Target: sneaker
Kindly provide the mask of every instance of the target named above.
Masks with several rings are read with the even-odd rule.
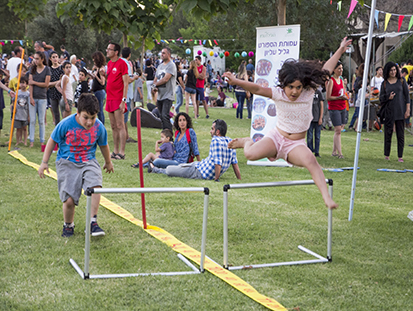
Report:
[[[401,157],[400,159],[399,157],[398,162],[403,163],[404,161]]]
[[[74,227],[69,227],[65,225],[63,225],[63,231],[61,236],[64,237],[69,237],[73,236],[74,232]]]
[[[91,235],[94,236],[104,236],[105,234],[105,232],[101,229],[97,223],[98,222],[91,222]]]
[[[206,115],[206,119],[209,119],[210,116],[208,115]]]
[[[130,137],[126,140],[126,143],[137,143],[137,140],[134,139]]]
[[[315,153],[315,157],[317,157],[321,158],[320,154],[319,153]]]
[[[389,156],[385,156],[385,160],[389,160]]]
[[[410,211],[407,217],[411,220],[413,221],[413,211]]]

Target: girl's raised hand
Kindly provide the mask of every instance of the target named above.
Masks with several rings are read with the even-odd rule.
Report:
[[[227,77],[228,78],[228,82],[230,85],[234,85],[236,80],[235,76],[231,73],[229,72],[225,72],[223,75],[223,77]]]
[[[347,41],[347,37],[344,37],[340,45],[340,48],[343,48],[345,50],[351,45],[352,41],[352,39],[348,39]]]

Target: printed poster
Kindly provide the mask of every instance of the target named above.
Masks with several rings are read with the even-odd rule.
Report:
[[[290,59],[299,60],[300,32],[300,25],[286,25],[284,26],[279,26],[263,27],[257,28],[255,74],[255,83],[259,84],[264,87],[272,87],[278,85],[278,73],[285,61]],[[274,128],[277,122],[277,113],[275,104],[271,99],[254,94],[252,106],[251,137],[255,143],[264,137],[267,132]],[[267,159],[263,159],[258,161],[247,161],[250,165],[273,166],[292,166],[282,159],[272,162]]]

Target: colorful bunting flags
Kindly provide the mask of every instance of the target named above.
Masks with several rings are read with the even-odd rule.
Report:
[[[379,11],[375,10],[375,12],[374,16],[376,23],[378,29],[379,27],[379,20],[378,22]]]

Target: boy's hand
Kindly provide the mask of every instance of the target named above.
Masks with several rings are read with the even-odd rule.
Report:
[[[48,164],[43,162],[42,163],[39,168],[38,171],[38,175],[39,173],[40,178],[45,178],[44,171],[45,169],[50,175]]]
[[[106,173],[110,173],[112,172],[113,174],[114,170],[113,164],[111,161],[108,163],[105,162],[103,169],[106,170]]]
[[[162,142],[163,141],[159,140],[155,142],[158,144],[161,144]]]

